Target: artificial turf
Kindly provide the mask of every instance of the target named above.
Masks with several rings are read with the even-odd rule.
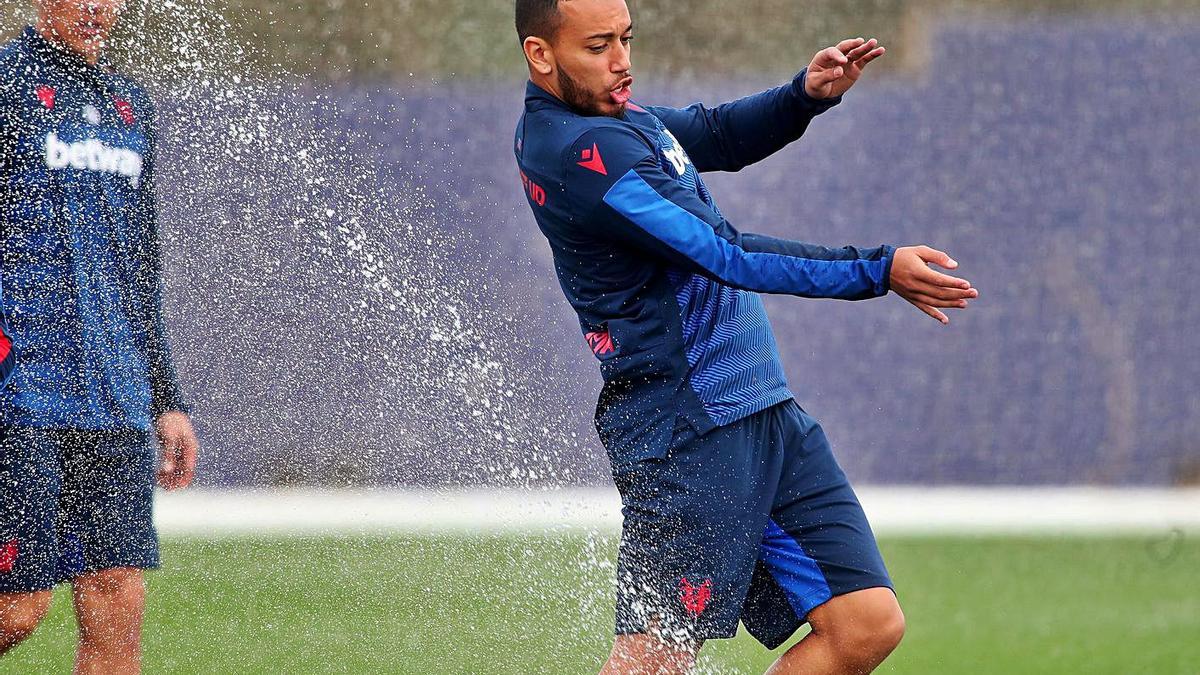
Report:
[[[166,539],[163,569],[150,575],[145,642],[146,673],[581,673],[597,671],[609,646],[615,541],[611,536],[539,535],[290,538]],[[1136,538],[885,538],[881,543],[908,617],[908,632],[902,645],[879,673],[1144,673],[1193,675],[1200,672],[1200,541],[1177,534]],[[50,615],[33,637],[0,662],[0,673],[69,673],[75,633],[68,592],[60,588]],[[712,642],[702,650],[700,672],[761,673],[775,658],[744,634],[733,640]]]

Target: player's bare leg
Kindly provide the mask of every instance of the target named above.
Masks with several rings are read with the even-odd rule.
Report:
[[[0,594],[0,655],[4,654],[32,634],[46,614],[51,604],[52,592],[47,590],[27,593],[14,593]]]
[[[905,624],[904,616],[893,592],[886,588],[872,588],[836,597],[813,610],[807,618],[813,631],[783,655],[768,671],[768,675],[789,675],[803,673],[807,675],[856,675],[870,673],[895,649],[904,634]]]
[[[144,599],[145,591],[142,570],[133,568],[118,568],[85,574],[73,580],[73,594],[75,610],[79,625],[79,639],[75,668],[75,674],[108,673],[136,673],[140,671],[141,659],[141,633],[144,611]]]
[[[609,658],[599,675],[683,675],[692,671],[696,656],[702,643],[678,643],[665,641],[654,633],[617,635]]]

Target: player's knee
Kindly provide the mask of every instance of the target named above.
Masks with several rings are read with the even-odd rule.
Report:
[[[87,574],[74,580],[73,584],[77,600],[78,615],[82,638],[86,640],[95,634],[112,632],[115,623],[127,627],[139,624],[143,612],[145,591],[143,577],[140,570],[114,569]]]
[[[0,595],[0,653],[29,637],[34,632],[46,615],[50,606],[52,594],[48,591],[41,592]]]
[[[621,635],[616,638],[609,658],[600,675],[668,675],[688,673],[694,668],[696,654],[699,649],[699,643],[670,641],[648,634]]]
[[[837,642],[848,660],[866,663],[877,663],[891,653],[900,644],[906,629],[905,617],[898,603],[894,601],[875,603],[865,609],[839,629]]]

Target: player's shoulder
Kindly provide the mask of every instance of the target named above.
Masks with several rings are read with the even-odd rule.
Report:
[[[10,40],[0,48],[0,95],[7,96],[15,95],[21,83],[27,81],[31,66],[23,35]]]
[[[624,119],[602,116],[589,117],[577,116],[579,121],[570,131],[570,147],[575,148],[591,143],[603,143],[610,147],[614,152],[619,150],[639,152],[653,148],[652,144],[643,127]]]

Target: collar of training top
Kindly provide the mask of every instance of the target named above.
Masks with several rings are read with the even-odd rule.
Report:
[[[527,82],[525,102],[526,108],[531,111],[536,110],[543,109],[547,107],[556,107],[566,109],[570,109],[565,103],[530,80]]]

